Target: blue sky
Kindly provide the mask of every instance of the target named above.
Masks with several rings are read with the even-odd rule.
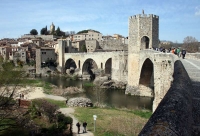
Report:
[[[21,37],[21,35],[29,33],[31,29],[36,29],[40,33],[41,28],[47,26],[49,30],[52,21],[57,29],[58,25],[62,31],[74,31],[76,32],[87,29],[92,29],[96,30],[100,32],[104,35],[120,34],[124,36],[128,36],[128,18],[133,15],[141,14],[143,9],[144,9],[145,14],[154,14],[159,16],[159,40],[169,40],[173,42],[182,42],[186,36],[191,36],[195,37],[200,42],[200,0],[98,0],[100,1],[94,0],[1,0],[0,3],[1,10],[0,13],[0,38],[17,38]]]

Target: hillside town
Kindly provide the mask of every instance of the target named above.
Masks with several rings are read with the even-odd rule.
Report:
[[[22,38],[15,39],[5,38],[0,40],[0,53],[4,60],[12,61],[16,66],[22,66],[26,64],[30,66],[35,66],[36,62],[38,56],[42,61],[41,67],[51,66],[55,66],[55,68],[58,64],[58,41],[61,40],[65,40],[69,42],[70,42],[70,48],[66,47],[65,49],[65,53],[69,53],[92,52],[112,51],[119,50],[127,50],[128,41],[128,37],[123,37],[122,35],[118,34],[104,36],[99,32],[94,30],[90,30],[80,31],[79,33],[75,34],[75,32],[70,32],[68,33],[66,32],[64,37],[60,35],[59,36],[55,33],[59,30],[55,30],[55,27],[53,23],[52,23],[49,30],[46,29],[47,34],[42,32],[43,28],[41,31],[41,35],[36,35],[29,33],[31,34],[25,34],[20,37]],[[29,69],[28,68],[28,72],[35,73],[36,69],[33,67]],[[41,55],[37,56],[36,51],[36,50],[40,50],[41,54]]]
[[[65,47],[65,53],[78,53],[85,52],[89,53],[94,52],[117,51],[121,50],[122,51],[128,51],[128,37],[125,37],[119,34],[108,35],[104,36],[98,31],[90,29],[88,30],[83,30],[77,33],[73,32],[75,31],[65,32],[61,31],[59,27],[55,30],[55,26],[52,22],[48,31],[47,27],[41,29],[40,35],[39,36],[37,30],[34,29],[30,31],[30,34],[25,34],[20,37],[22,38],[15,39],[5,38],[0,40],[0,54],[4,60],[12,61],[16,66],[21,66],[26,65],[31,66],[25,70],[29,73],[35,74],[37,68],[35,65],[37,60],[41,60],[41,68],[46,67],[53,66],[55,71],[58,64],[58,58],[59,54],[58,50],[59,44],[58,40],[63,40],[68,41],[69,45],[66,45],[69,47]],[[160,46],[159,50],[165,52],[165,48],[169,53],[173,46],[174,47],[180,47],[183,45],[179,43],[173,43],[169,41],[160,41],[159,46]],[[190,46],[190,48],[193,47],[191,51],[196,52],[194,51],[199,51],[199,44],[198,41],[196,46]],[[37,55],[36,50],[40,51],[42,55]],[[47,72],[48,70],[44,71]],[[157,50],[159,49],[154,49]]]

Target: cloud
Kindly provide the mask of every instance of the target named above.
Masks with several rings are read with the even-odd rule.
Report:
[[[195,9],[195,14],[196,16],[200,16],[200,6],[197,6]]]

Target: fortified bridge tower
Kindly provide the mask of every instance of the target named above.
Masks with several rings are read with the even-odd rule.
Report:
[[[168,90],[171,84],[173,71],[174,59],[172,55],[168,53],[163,53],[156,51],[152,49],[158,47],[159,41],[159,17],[155,15],[151,14],[148,15],[143,13],[138,15],[132,16],[129,19],[129,33],[128,56],[128,75],[126,91],[125,93],[128,94],[140,96],[154,96],[153,107],[153,112],[157,106],[160,102]]]
[[[139,84],[140,72],[139,64],[140,58],[140,51],[146,49],[148,49],[154,47],[158,47],[158,41],[159,43],[158,37],[159,21],[159,17],[151,14],[150,15],[142,14],[138,14],[140,15],[131,16],[129,19],[129,35],[128,54],[128,84],[132,89],[137,90]]]

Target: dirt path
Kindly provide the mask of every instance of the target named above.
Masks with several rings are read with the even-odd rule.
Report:
[[[88,133],[83,133],[83,131],[82,122],[78,122],[81,123],[80,132],[80,134],[76,133],[78,132],[77,126],[76,128],[76,123],[79,121],[73,116],[74,110],[73,108],[60,108],[59,111],[60,111],[64,114],[69,116],[73,119],[72,128],[73,136],[94,136],[93,133],[92,133],[89,131],[86,132]]]

